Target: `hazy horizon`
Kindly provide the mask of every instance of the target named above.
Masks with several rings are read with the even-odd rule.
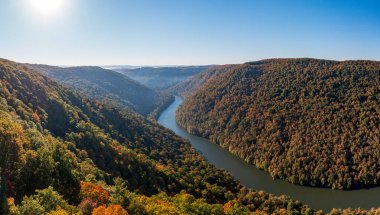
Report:
[[[61,67],[65,68],[74,67],[83,67],[90,66],[99,67],[112,70],[113,69],[123,69],[121,68],[135,69],[147,67],[154,68],[175,67],[187,67],[208,66],[230,65],[235,65],[252,62],[273,59],[314,59],[321,60],[342,61],[380,61],[380,60],[364,59],[342,59],[344,60],[332,59],[317,58],[307,57],[288,57],[280,58],[282,57],[276,58],[267,58],[259,59],[248,61],[238,63],[222,64],[193,64],[195,65],[187,64],[182,64],[174,65],[176,64],[168,65],[130,65],[123,64],[107,65],[88,64],[68,65],[61,65],[45,63],[33,62],[24,62],[6,58],[0,56],[0,59],[8,60],[13,61],[17,63],[27,64],[34,65],[44,65]]]

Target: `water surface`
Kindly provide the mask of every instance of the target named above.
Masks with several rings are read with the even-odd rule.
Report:
[[[176,123],[175,114],[176,110],[182,102],[182,98],[176,97],[175,101],[160,115],[158,122],[162,125],[172,130],[178,135],[189,140],[193,147],[211,163],[220,168],[224,169],[229,172],[239,181],[245,186],[257,190],[262,190],[277,195],[287,195],[294,199],[299,200],[315,209],[321,209],[326,212],[334,208],[356,208],[360,207],[366,209],[380,206],[380,187],[375,188],[349,191],[335,190],[324,188],[315,188],[296,185],[280,180],[273,180],[269,174],[256,168],[252,165],[247,164],[245,161],[232,154],[218,145],[212,143],[205,139],[189,134]]]

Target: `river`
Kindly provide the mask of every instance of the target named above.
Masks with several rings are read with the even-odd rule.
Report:
[[[260,190],[277,195],[287,195],[294,199],[299,200],[315,209],[320,209],[327,212],[334,208],[356,208],[360,207],[366,209],[380,206],[380,187],[369,189],[354,190],[350,191],[335,190],[324,188],[318,188],[295,185],[281,180],[273,180],[271,176],[267,173],[258,169],[252,165],[250,165],[243,160],[232,154],[218,145],[212,143],[206,139],[189,134],[176,123],[175,112],[182,102],[182,98],[176,97],[175,101],[166,109],[163,111],[158,120],[159,124],[174,131],[178,135],[189,140],[192,145],[198,152],[204,156],[207,161],[215,165],[216,167],[221,168],[231,173],[235,179],[239,181],[246,187],[256,190]]]

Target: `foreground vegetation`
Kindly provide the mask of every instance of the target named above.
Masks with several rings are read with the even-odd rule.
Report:
[[[190,132],[208,138],[212,141],[219,144],[248,162],[270,173],[273,178],[280,178],[292,183],[338,189],[351,189],[376,186],[380,184],[380,141],[380,62],[366,61],[347,61],[341,62],[310,59],[274,59],[243,64],[232,67],[209,79],[195,93],[189,94],[177,113],[177,121]]]

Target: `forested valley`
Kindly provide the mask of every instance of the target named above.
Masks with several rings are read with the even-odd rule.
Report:
[[[156,123],[148,114],[142,115],[129,106],[123,106],[117,99],[105,100],[107,92],[98,78],[96,85],[103,94],[99,97],[88,92],[93,80],[73,74],[68,76],[70,80],[78,79],[78,83],[89,83],[82,87],[65,82],[40,68],[47,66],[22,64],[0,59],[0,214],[21,215],[25,214],[30,215],[44,214],[55,215],[78,214],[93,214],[97,215],[110,214],[324,214],[286,196],[277,196],[261,191],[250,190],[244,187],[228,173],[210,164],[186,141]],[[231,73],[240,74],[234,70],[237,65],[214,67],[195,76],[204,78],[194,88],[187,81],[178,86],[190,101],[192,97],[190,91],[197,88],[206,89],[212,79]],[[379,214],[378,209],[365,210],[359,209],[334,209],[330,214]],[[237,67],[256,67],[255,63]],[[87,73],[91,73],[91,67],[84,67]],[[112,86],[113,82],[107,83]]]

